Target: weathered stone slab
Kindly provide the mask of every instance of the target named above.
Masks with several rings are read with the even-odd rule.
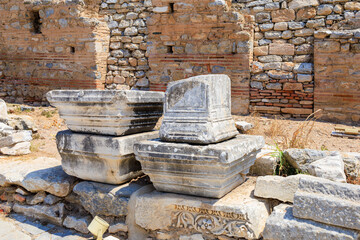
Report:
[[[110,90],[55,90],[47,93],[47,98],[50,103],[58,108],[60,116],[66,121],[68,128],[74,131],[80,132],[120,136],[125,135],[152,130],[155,126],[162,114],[164,93],[160,92],[142,91]]]
[[[14,212],[23,214],[29,217],[46,221],[49,221],[58,225],[62,225],[63,221],[64,213],[64,205],[63,203],[59,203],[53,206],[47,206],[37,205],[31,206],[21,205],[16,203],[13,207]]]
[[[255,126],[251,123],[249,123],[245,121],[239,121],[235,122],[236,127],[239,131],[243,133],[247,131],[248,131],[254,127]]]
[[[226,75],[202,75],[170,83],[168,85],[165,97],[164,112],[164,118],[160,130],[160,138],[164,141],[182,142],[206,144],[219,142],[233,137],[238,133],[236,129],[235,124],[231,116],[231,103],[230,78]]]
[[[286,177],[276,176],[262,176],[257,178],[257,180],[254,195],[258,197],[265,198],[277,199],[284,202],[293,202],[295,192],[298,188],[299,181],[300,177],[304,177],[304,175],[295,175]]]
[[[21,143],[17,143],[11,146],[7,146],[7,147],[0,148],[0,153],[4,154],[5,155],[9,155],[13,156],[30,154],[31,153],[30,149],[31,143],[29,142],[19,142]]]
[[[329,239],[334,240],[357,240],[360,236],[359,232],[355,231],[327,225],[309,220],[301,219],[294,217],[292,211],[293,209],[291,205],[282,204],[276,207],[267,220],[263,235],[264,240],[278,240],[301,239],[309,239],[325,240]]]
[[[83,207],[94,216],[98,215],[113,216],[126,216],[128,211],[128,204],[131,194],[135,192],[146,184],[137,181],[137,182],[126,183],[119,186],[85,181],[79,183],[74,187],[73,192],[77,194]]]
[[[62,158],[62,166],[65,172],[70,175],[75,176],[82,179],[112,184],[119,184],[130,180],[142,174],[140,162],[136,161],[133,149],[134,143],[144,140],[158,138],[158,132],[154,131],[143,133],[139,133],[126,136],[118,137],[102,135],[86,134],[76,133],[69,131],[63,131],[58,133],[56,137],[58,150]]]
[[[355,229],[360,231],[360,185],[355,185],[335,182],[320,178],[300,178],[299,187],[294,198],[294,216],[301,218],[314,220],[315,221],[346,228]]]
[[[72,216],[68,215],[64,220],[63,225],[68,228],[73,229],[74,229],[79,232],[86,234],[90,232],[89,231],[87,227],[91,222],[91,218],[89,217],[80,217]]]
[[[16,185],[24,187],[27,191],[34,192],[45,191],[59,197],[63,197],[69,194],[73,185],[75,178],[68,175],[61,169],[60,162],[56,159],[43,157],[43,158],[32,159],[25,161],[18,161],[4,162],[0,163],[0,186],[5,186]]]
[[[276,167],[277,163],[278,160],[276,156],[273,155],[274,151],[270,146],[266,145],[265,146],[265,147],[261,149],[261,151],[256,155],[256,159],[254,165],[251,166],[250,170],[250,174],[254,174],[258,176],[273,175]]]
[[[342,152],[341,155],[342,155],[345,166],[345,170],[348,175],[355,178],[360,176],[360,153],[354,152]]]
[[[221,143],[206,145],[194,145],[182,143],[178,143],[162,142],[158,139],[143,141],[134,145],[134,150],[137,160],[140,161],[144,173],[148,174],[156,189],[160,191],[171,192],[208,197],[220,198],[240,184],[245,180],[245,174],[249,173],[249,168],[253,165],[257,154],[264,145],[264,140],[262,136],[239,135],[235,138]]]
[[[331,156],[337,155],[340,153],[336,152],[322,151],[311,149],[300,149],[292,148],[284,151],[284,155],[287,161],[295,168],[300,170],[304,172],[308,172],[308,165],[315,161],[326,157],[330,155]]]
[[[308,167],[308,172],[312,175],[318,177],[325,178],[333,181],[346,183],[346,176],[344,170],[344,162],[341,155],[339,153],[338,155],[332,156],[328,156],[326,157],[311,163]]]
[[[32,132],[30,131],[24,131],[26,130],[20,131],[7,130],[2,134],[0,135],[0,148],[7,147],[9,147],[17,143],[24,142],[28,142],[32,140]],[[6,136],[1,137],[1,135],[5,135]]]
[[[7,111],[7,107],[5,101],[1,99],[0,100],[0,119],[7,119],[8,117]]]
[[[161,230],[161,232],[169,232],[177,236],[187,234],[190,230],[207,235],[250,239],[257,239],[260,237],[265,225],[266,220],[269,215],[269,209],[267,202],[258,200],[251,196],[254,186],[254,181],[251,179],[237,188],[224,197],[218,200],[205,198],[193,197],[178,194],[162,193],[156,191],[138,196],[136,199],[135,216],[136,224],[147,230]],[[180,239],[175,236],[171,239]]]

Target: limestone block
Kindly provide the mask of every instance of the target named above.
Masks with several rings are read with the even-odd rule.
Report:
[[[90,225],[91,219],[90,217],[79,217],[68,215],[64,220],[63,225],[66,227],[71,229],[75,229],[77,231],[85,234],[89,233],[87,226]]]
[[[360,231],[360,185],[355,185],[343,183],[339,183],[320,178],[300,178],[299,187],[294,198],[294,208],[293,213],[295,217],[306,219],[310,219],[315,221],[346,228],[353,229]]]
[[[1,135],[3,135],[2,132],[8,130],[14,130],[12,127],[7,125],[7,124],[0,122],[0,131]]]
[[[7,147],[11,146],[17,143],[24,142],[28,142],[32,140],[32,132],[30,131],[19,131],[13,130],[15,131],[9,130],[7,130],[5,131],[1,134],[6,136],[2,137],[1,136],[0,134],[0,148]]]
[[[98,215],[113,216],[126,216],[128,211],[128,203],[131,195],[143,186],[145,184],[138,181],[136,182],[126,183],[122,185],[114,185],[104,184],[93,182],[84,181],[79,183],[74,187],[73,192],[79,196],[80,202],[83,207],[94,216]]]
[[[262,136],[238,135],[236,138],[220,143],[208,145],[194,145],[179,143],[161,142],[157,139],[149,141],[143,141],[134,145],[134,150],[137,160],[140,161],[144,173],[148,174],[156,189],[160,191],[172,192],[199,196],[219,198],[223,196],[244,181],[245,174],[249,173],[249,168],[253,165],[257,154],[264,145],[264,140]]]
[[[164,94],[160,92],[142,91],[116,90],[55,90],[47,93],[47,98],[50,103],[58,108],[60,116],[65,119],[68,128],[74,131],[80,132],[113,135],[125,135],[152,130],[156,124],[162,113]]]
[[[5,101],[1,99],[0,100],[0,119],[7,119],[8,117],[7,111],[7,107]]]
[[[293,175],[288,177],[274,176],[263,176],[257,178],[255,190],[254,195],[257,197],[266,198],[277,199],[284,202],[293,202],[294,195],[298,187],[300,177],[308,177],[303,175]]]
[[[236,238],[257,239],[261,236],[266,220],[269,215],[268,210],[269,208],[267,202],[258,200],[251,196],[253,189],[253,181],[250,180],[237,188],[224,197],[218,200],[205,198],[193,197],[178,194],[162,193],[155,191],[136,197],[135,220],[137,225],[147,230],[175,231],[178,234],[185,235],[190,230],[204,234],[211,234],[219,236]]]
[[[346,176],[344,170],[344,162],[341,155],[339,154],[340,155],[330,156],[326,157],[309,164],[308,171],[311,175],[331,180],[333,181],[346,183]]]
[[[239,121],[235,122],[236,127],[239,131],[243,133],[247,131],[248,131],[254,127],[255,126],[251,123],[249,123],[245,121]]]
[[[360,176],[360,153],[354,152],[342,152],[341,155],[342,155],[345,166],[345,168],[347,175],[348,175],[355,178]]]
[[[5,155],[9,155],[13,156],[30,154],[31,153],[30,149],[31,143],[29,142],[19,142],[21,143],[17,143],[11,146],[7,146],[7,147],[0,148],[0,153]]]
[[[274,150],[268,148],[264,148],[256,155],[256,159],[254,164],[250,169],[250,174],[254,174],[258,176],[273,175],[275,169],[277,164],[277,157],[273,155],[274,151]]]
[[[329,239],[336,240],[357,240],[360,236],[359,232],[355,231],[332,226],[327,225],[309,220],[299,219],[293,216],[293,206],[285,204],[282,204],[276,207],[267,220],[263,235],[264,240],[282,240],[297,239],[302,240],[309,239],[325,240]]]
[[[314,6],[319,6],[319,1],[317,0],[292,0],[289,4],[289,8],[292,9],[296,10],[307,7]]]
[[[238,133],[231,115],[231,101],[230,78],[226,75],[203,75],[170,83],[167,88],[164,109],[164,118],[160,130],[160,138],[164,141],[184,142],[206,144],[219,142],[233,137]]]
[[[139,133],[120,137],[112,136],[77,133],[69,131],[63,131],[58,133],[56,137],[58,150],[62,158],[62,166],[65,172],[71,176],[75,176],[82,179],[112,184],[119,184],[130,180],[142,174],[140,163],[135,160],[133,149],[134,143],[144,140],[158,138],[158,132],[154,131],[143,133]]]
[[[17,203],[13,205],[13,211],[17,213],[20,213],[26,216],[41,220],[48,221],[58,225],[62,225],[63,221],[64,213],[64,204],[62,203],[58,203],[57,205],[51,206],[36,205],[32,206],[21,205]]]
[[[56,159],[41,157],[42,158],[31,159],[24,161],[13,161],[0,163],[0,186],[5,186],[16,185],[24,187],[27,191],[34,192],[45,191],[59,197],[63,197],[69,194],[73,185],[75,178],[68,175],[63,171],[58,160]]]

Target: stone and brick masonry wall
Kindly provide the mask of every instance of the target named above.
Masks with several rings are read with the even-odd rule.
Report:
[[[0,97],[10,102],[28,102],[47,103],[43,96],[48,90],[56,88],[103,88],[106,74],[106,61],[109,44],[109,32],[106,22],[100,21],[97,13],[101,3],[97,0],[79,1],[71,0],[43,1],[19,0],[0,0]]]
[[[238,0],[234,6],[240,13],[253,15],[255,19],[254,56],[251,72],[250,110],[265,113],[296,117],[304,117],[313,112],[314,96],[314,91],[323,92],[325,87],[320,74],[316,75],[314,79],[314,32],[322,28],[342,28],[342,23],[355,18],[360,18],[360,2],[343,0]],[[321,108],[336,99],[322,99],[322,104],[315,103],[316,109]],[[345,102],[356,102],[356,95],[349,96],[347,100],[337,104],[340,109]],[[347,75],[336,74],[332,79],[340,81],[346,79]],[[343,67],[350,67],[355,61],[350,59]],[[333,88],[332,93],[342,90]],[[338,58],[349,58],[349,54]],[[320,69],[315,69],[318,74]],[[321,98],[315,98],[316,102]],[[317,59],[321,58],[320,54]]]
[[[326,30],[315,32],[314,62],[315,66],[315,110],[319,109],[323,109],[323,119],[345,121],[359,123],[360,121],[360,34],[360,29],[356,30],[338,31],[332,31]]]
[[[168,82],[200,74],[219,73],[228,74],[232,80],[232,103],[233,113],[241,114],[256,111],[266,114],[280,114],[286,117],[305,117],[316,109],[324,109],[325,119],[355,121],[358,115],[356,107],[359,91],[352,88],[351,94],[343,93],[343,87],[331,88],[324,82],[324,78],[338,82],[334,86],[343,86],[344,79],[353,79],[354,84],[357,80],[352,65],[356,64],[356,47],[359,39],[355,35],[347,40],[350,45],[349,54],[344,54],[342,47],[339,53],[347,58],[346,63],[341,63],[343,69],[350,68],[343,73],[335,72],[323,74],[319,64],[314,64],[314,44],[316,32],[321,29],[343,30],[360,28],[360,2],[345,0],[236,0],[232,3],[228,0],[94,0],[80,1],[62,0],[40,1],[0,0],[0,96],[11,102],[42,101],[44,92],[56,88],[81,88],[134,89],[164,91]],[[315,49],[315,58],[319,59],[329,53],[320,52]],[[347,46],[343,37],[335,41]],[[338,59],[345,59],[334,52]]]

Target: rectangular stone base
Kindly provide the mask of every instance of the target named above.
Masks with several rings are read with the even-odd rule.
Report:
[[[207,197],[220,198],[244,181],[244,176],[249,172],[249,168],[253,165],[258,151],[264,146],[264,138],[260,136],[237,135],[237,137],[221,143],[206,145],[194,145],[182,143],[176,143],[162,142],[158,139],[140,142],[134,145],[134,150],[137,160],[141,162],[144,173],[148,174],[156,189],[160,191],[172,192]]]
[[[154,231],[163,233],[172,236],[165,239],[179,239],[179,236],[189,235],[199,233],[206,239],[228,239],[228,237],[234,238],[258,239],[261,235],[265,225],[266,220],[269,215],[269,207],[267,202],[256,199],[251,196],[255,183],[254,179],[250,178],[243,184],[236,188],[223,198],[219,199],[213,199],[187,196],[179,194],[165,193],[155,191],[136,197],[135,220],[137,225],[145,229],[149,232]]]
[[[86,180],[112,184],[119,184],[130,180],[142,174],[140,163],[136,161],[133,151],[133,144],[143,140],[157,138],[159,133],[156,131],[141,133],[120,137],[76,133],[69,131],[63,131],[58,133],[56,137],[58,150],[62,158],[62,167],[67,174]]]

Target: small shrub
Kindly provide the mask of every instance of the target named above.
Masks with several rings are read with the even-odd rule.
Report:
[[[275,143],[275,151],[270,155],[278,159],[277,165],[274,171],[274,175],[282,176],[287,177],[285,176],[300,174],[301,172],[301,171],[293,167],[286,159],[283,152],[280,148],[276,142]]]

